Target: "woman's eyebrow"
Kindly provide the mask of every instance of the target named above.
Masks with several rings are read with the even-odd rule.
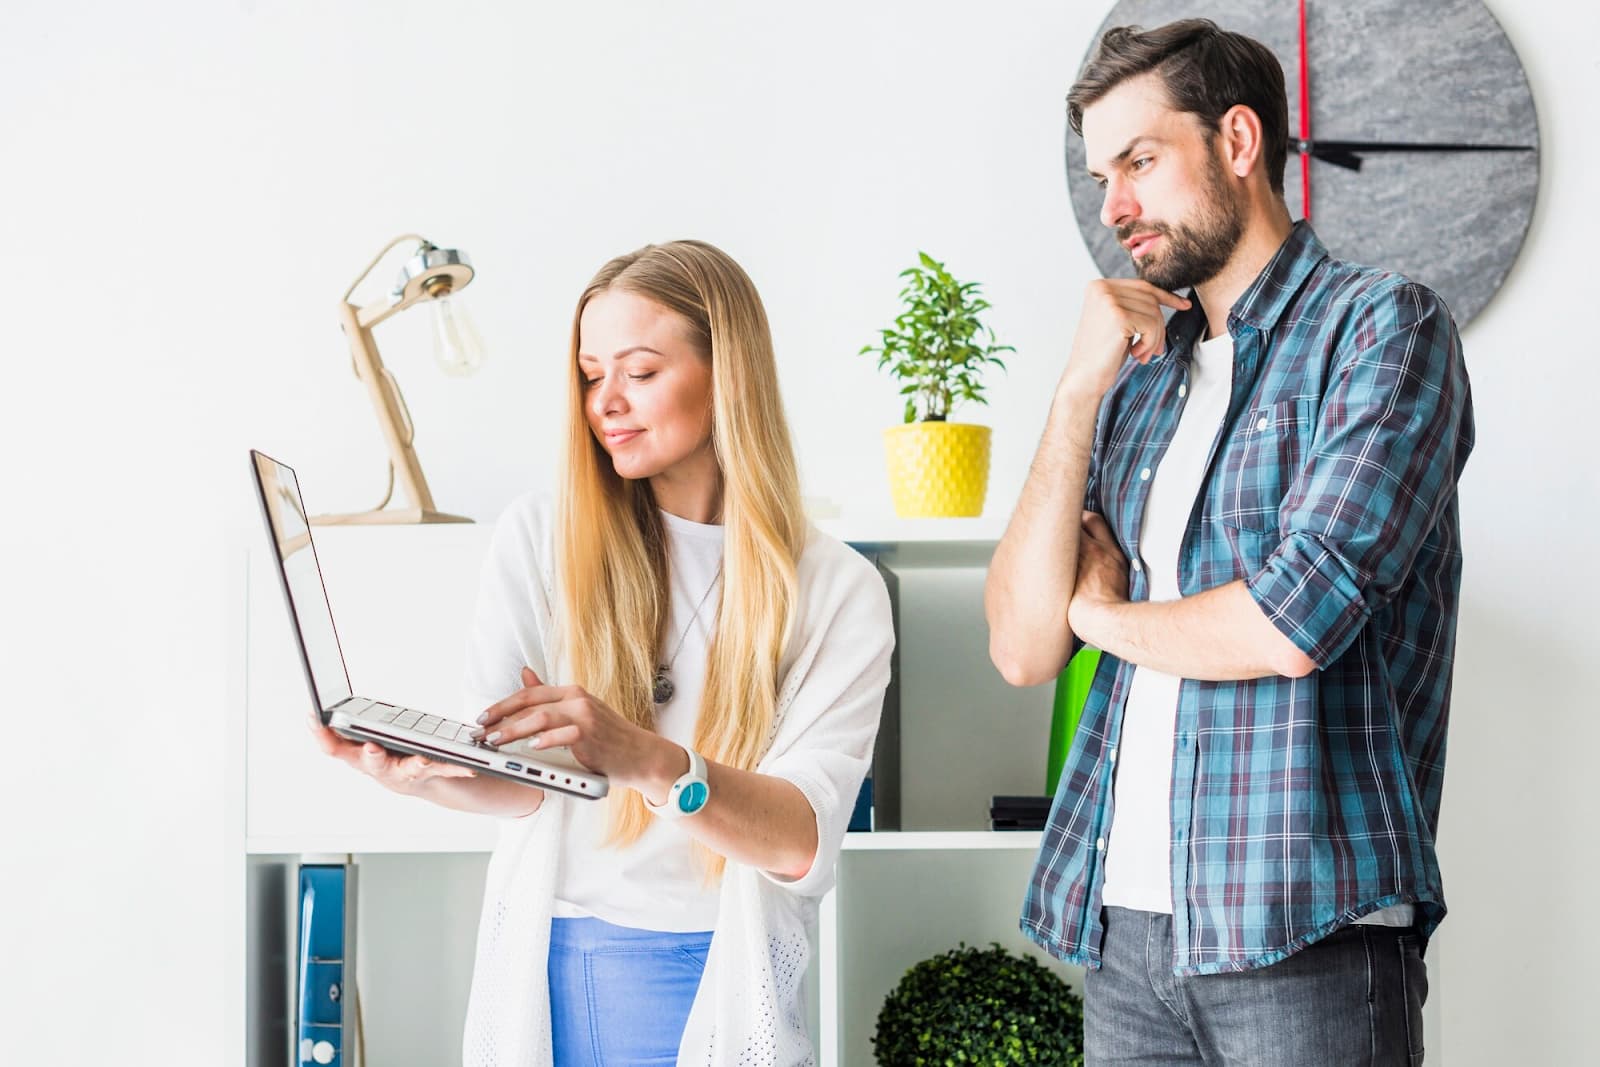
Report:
[[[665,358],[664,354],[657,350],[645,345],[635,345],[618,351],[611,356],[611,360],[617,360],[638,352],[643,352],[656,355]],[[600,357],[587,353],[580,353],[577,358],[581,361],[587,360],[598,362]]]

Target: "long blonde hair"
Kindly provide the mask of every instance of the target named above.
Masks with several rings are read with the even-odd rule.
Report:
[[[633,723],[654,730],[657,718],[652,693],[670,602],[665,534],[649,481],[621,479],[587,423],[582,371],[578,367],[581,316],[590,299],[615,289],[641,296],[681,316],[712,371],[712,442],[720,474],[724,547],[722,587],[693,745],[707,759],[740,769],[753,769],[769,746],[776,710],[779,664],[797,605],[797,563],[807,537],[797,470],[779,391],[770,328],[758,293],[746,273],[725,253],[702,241],[677,241],[643,248],[607,262],[582,293],[573,321],[569,367],[569,425],[557,537],[567,661],[575,681]],[[652,819],[635,790],[614,790],[610,795],[610,843],[628,845],[644,834]],[[723,858],[703,850],[708,877],[721,875]]]

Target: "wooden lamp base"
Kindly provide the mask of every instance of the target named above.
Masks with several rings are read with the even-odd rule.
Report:
[[[422,508],[388,508],[362,512],[311,516],[308,523],[314,526],[430,524],[449,523],[473,523],[473,519]]]

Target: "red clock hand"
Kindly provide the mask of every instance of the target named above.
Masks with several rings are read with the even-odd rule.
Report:
[[[1311,128],[1309,86],[1309,70],[1306,27],[1305,0],[1299,0],[1299,94],[1302,189],[1303,215],[1308,222],[1311,218],[1311,191],[1309,142],[1311,137]]]

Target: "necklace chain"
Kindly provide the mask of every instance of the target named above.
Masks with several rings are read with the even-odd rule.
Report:
[[[717,587],[724,565],[719,561],[717,570],[701,597],[680,636],[676,646],[667,662],[658,666],[653,681],[652,696],[655,703],[664,704],[670,701],[675,693],[675,685],[670,677],[670,673],[683,646],[686,642],[688,633],[692,629],[711,593]]]

